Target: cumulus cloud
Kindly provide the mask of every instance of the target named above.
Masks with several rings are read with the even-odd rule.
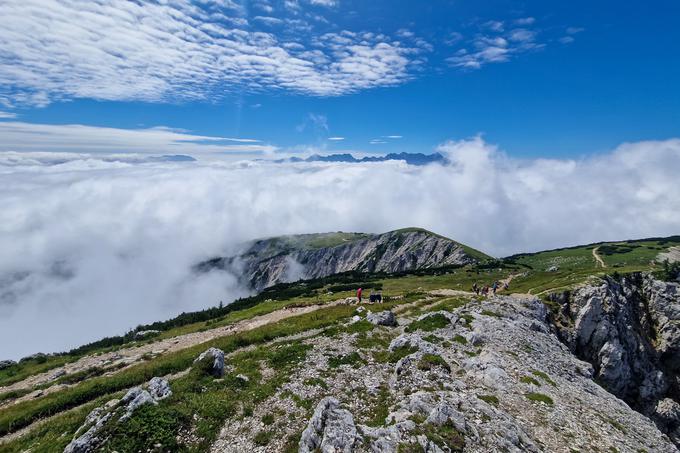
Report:
[[[71,152],[96,152],[113,153],[117,152],[158,153],[231,153],[237,155],[273,152],[276,148],[251,138],[233,138],[195,135],[185,131],[161,127],[138,129],[124,129],[73,124],[69,125],[56,125],[3,121],[0,125],[0,151],[26,151],[41,152],[48,151]]]
[[[45,105],[56,99],[87,98],[102,100],[138,100],[152,102],[219,98],[227,93],[284,90],[316,96],[334,96],[382,86],[392,86],[410,79],[412,68],[419,64],[418,54],[422,52],[415,41],[409,45],[403,38],[393,39],[386,35],[339,30],[319,36],[311,32],[311,26],[301,19],[286,19],[286,27],[297,31],[290,37],[260,30],[253,25],[262,24],[268,28],[279,23],[273,16],[257,16],[251,23],[243,16],[244,10],[233,2],[193,2],[186,0],[167,2],[132,2],[124,0],[5,0],[0,21],[0,103],[8,106],[20,104]],[[334,2],[320,0],[315,3],[329,5]]]
[[[232,253],[241,242],[262,236],[337,230],[379,232],[413,225],[427,228],[498,256],[596,241],[676,234],[680,231],[680,200],[677,196],[677,175],[680,171],[680,139],[624,144],[609,153],[582,159],[514,159],[480,138],[443,143],[437,150],[449,158],[448,165],[409,166],[399,161],[355,164],[197,161],[188,165],[165,162],[137,164],[99,160],[95,156],[48,165],[30,157],[6,167],[1,159],[3,189],[0,194],[0,336],[4,355],[15,357],[38,351],[61,350],[107,335],[120,333],[137,324],[166,318],[183,311],[212,306],[245,293],[232,276],[219,272],[197,277],[188,270],[196,262],[215,255]],[[367,209],[371,215],[356,216]]]

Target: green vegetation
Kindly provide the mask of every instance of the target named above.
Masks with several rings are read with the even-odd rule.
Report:
[[[365,424],[369,426],[376,427],[383,425],[390,411],[391,395],[387,385],[381,385],[376,400],[370,402],[370,409],[368,415],[367,415]]]
[[[421,358],[417,365],[418,369],[425,371],[429,371],[436,367],[440,367],[445,369],[449,372],[451,370],[450,365],[439,355],[435,354],[425,353]]]
[[[357,352],[353,352],[348,354],[344,355],[330,357],[328,360],[328,364],[330,368],[337,368],[343,365],[350,365],[355,368],[357,368],[366,363]]]
[[[466,338],[460,335],[456,335],[453,339],[454,342],[464,345],[466,345],[468,342]]]
[[[503,316],[498,313],[493,311],[487,310],[482,310],[481,314],[485,316],[486,316],[494,317],[499,318]]]
[[[528,376],[524,376],[520,378],[520,382],[537,386],[541,386],[540,382],[533,378]]]
[[[323,379],[316,377],[312,377],[314,378],[309,378],[304,381],[305,386],[306,385],[313,386],[318,386],[324,389],[324,390],[328,389],[328,384]]]
[[[271,440],[275,432],[271,431],[259,431],[254,437],[254,443],[259,446],[264,446],[268,444]]]
[[[102,376],[88,380],[70,388],[44,396],[40,399],[22,402],[3,410],[0,414],[0,435],[15,431],[42,417],[49,416],[70,408],[75,407],[104,395],[112,393],[144,383],[154,376],[161,376],[181,371],[190,367],[195,357],[210,346],[218,347],[227,353],[246,346],[266,343],[274,339],[307,330],[331,325],[340,319],[350,315],[353,307],[345,306],[336,306],[325,309],[321,312],[315,312],[290,318],[249,331],[217,339],[210,342],[158,357],[152,361],[144,362],[107,377]]]
[[[544,403],[545,404],[551,406],[554,404],[553,400],[547,395],[540,393],[539,393],[530,392],[525,394],[526,398],[532,401]]]
[[[537,370],[532,370],[531,372],[533,375],[538,377],[550,385],[554,387],[558,386],[557,385],[547,374],[541,371]]]
[[[440,446],[447,446],[453,452],[459,452],[464,450],[465,444],[465,438],[463,434],[458,431],[449,419],[444,425],[436,426],[429,424],[425,424],[419,425],[417,431],[421,432],[431,441]],[[422,452],[422,447],[418,450]]]
[[[489,404],[496,406],[498,406],[499,402],[499,400],[496,396],[492,395],[477,395],[477,398],[484,401]]]
[[[663,261],[663,268],[657,274],[659,278],[665,281],[676,281],[680,275],[680,261],[670,263],[667,259]]]
[[[428,316],[420,320],[413,321],[413,322],[405,328],[406,332],[414,332],[418,330],[429,332],[448,326],[450,323],[449,319],[441,313],[437,313]]]

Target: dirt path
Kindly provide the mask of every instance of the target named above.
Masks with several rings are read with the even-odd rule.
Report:
[[[333,302],[321,305],[312,305],[303,307],[285,308],[233,324],[199,332],[190,333],[152,343],[126,348],[111,352],[85,356],[74,362],[50,370],[46,372],[30,376],[23,380],[5,387],[0,387],[0,393],[23,389],[30,389],[42,384],[48,383],[59,377],[90,369],[96,367],[113,369],[108,375],[121,371],[131,365],[148,358],[149,354],[153,356],[185,349],[204,342],[227,335],[250,330],[291,317],[315,311],[324,308],[342,303],[344,298]],[[55,385],[42,390],[37,390],[13,401],[0,405],[0,408],[26,400],[35,398],[64,389],[66,385]]]
[[[600,247],[598,246],[594,248],[593,247],[592,253],[593,257],[599,265],[600,267],[604,268],[608,267],[606,265],[598,253],[598,251]]]

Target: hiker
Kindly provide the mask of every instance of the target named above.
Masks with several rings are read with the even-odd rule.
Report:
[[[509,288],[509,282],[507,281],[503,283],[503,285],[502,289],[504,290],[508,290]]]
[[[475,282],[472,287],[472,291],[477,295],[479,295],[479,288],[476,282]]]
[[[362,302],[362,288],[358,288],[357,293],[358,304]]]
[[[492,285],[493,296],[494,295],[496,295],[496,292],[498,287],[498,283],[499,282],[495,281],[494,282]]]
[[[489,291],[489,289],[488,285],[485,285],[482,290],[482,294],[483,296],[487,296]]]

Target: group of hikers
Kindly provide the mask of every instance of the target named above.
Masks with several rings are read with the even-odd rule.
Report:
[[[494,295],[496,295],[497,291],[502,290],[506,290],[510,287],[508,281],[500,283],[498,281],[494,281],[491,286],[485,285],[481,287],[475,282],[472,286],[472,290],[476,295],[487,296],[490,292]]]
[[[382,293],[378,291],[378,292],[375,293],[371,290],[369,294],[369,302],[372,303],[382,303]],[[363,302],[362,301],[362,292],[363,292],[362,288],[358,288],[357,293],[357,298],[359,303]]]

